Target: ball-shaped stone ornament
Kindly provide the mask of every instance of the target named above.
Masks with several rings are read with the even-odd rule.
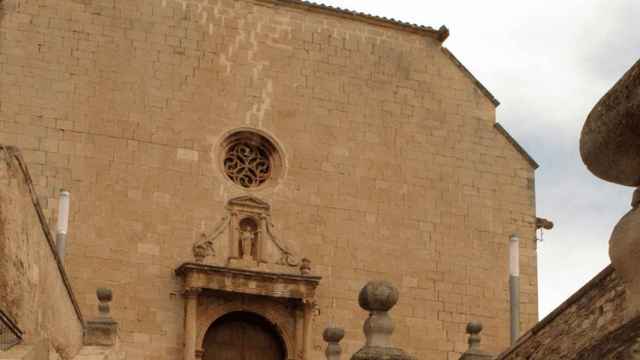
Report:
[[[360,292],[359,295],[359,305],[364,309],[368,311],[389,311],[397,302],[399,298],[399,292],[392,284],[386,281],[373,281],[366,284]]]
[[[324,330],[323,335],[323,339],[327,342],[339,342],[344,338],[345,334],[345,333],[344,329],[335,327],[329,327]]]
[[[595,106],[587,118],[582,131],[580,142],[580,152],[584,162],[592,173],[605,180],[624,185],[633,186],[640,186],[640,137],[640,61],[638,61]]]
[[[100,302],[111,302],[113,297],[113,294],[111,289],[107,288],[97,288],[96,293],[97,297]]]
[[[472,321],[467,324],[466,331],[469,334],[478,334],[483,330],[483,326],[481,323]]]

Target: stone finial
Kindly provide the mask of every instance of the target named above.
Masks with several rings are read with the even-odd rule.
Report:
[[[481,339],[480,334],[483,329],[483,325],[481,323],[472,321],[468,323],[466,329],[466,333],[469,334],[468,342],[469,346],[468,350],[461,356],[460,360],[487,360],[492,359],[492,356],[481,351],[480,346]]]
[[[91,346],[112,346],[116,345],[118,324],[111,318],[110,309],[110,303],[113,298],[113,293],[111,289],[105,288],[98,288],[96,291],[96,295],[99,303],[98,305],[99,315],[96,319],[87,321],[84,337],[84,344]]]
[[[192,251],[194,258],[197,263],[202,263],[206,257],[215,255],[215,251],[214,244],[213,240],[209,239],[206,233],[200,233],[200,240],[192,246]]]
[[[607,181],[623,185],[639,187],[640,183],[640,123],[640,61],[637,61],[631,68],[595,106],[589,115],[582,130],[580,141],[580,152],[584,163],[593,174]],[[640,312],[640,273],[638,269],[637,260],[640,255],[640,213],[638,207],[640,196],[637,190],[632,201],[632,210],[625,215],[616,226],[610,239],[609,253],[613,267],[624,282],[627,291],[630,306],[629,315]]]
[[[309,259],[305,258],[304,257],[301,261],[300,268],[300,273],[303,275],[309,275],[311,272],[311,262]]]
[[[588,116],[582,129],[580,141],[580,150],[581,156],[588,169],[595,175],[607,181],[630,186],[640,186],[640,159],[637,155],[640,151],[640,143],[639,139],[640,129],[640,61],[637,61],[631,68],[595,106]]]
[[[326,359],[329,360],[340,360],[341,355],[342,351],[341,347],[339,343],[343,338],[346,332],[341,328],[333,327],[329,327],[324,330],[323,335],[323,339],[327,342],[327,346],[325,351]]]
[[[113,298],[113,294],[111,289],[107,288],[99,288],[95,291],[99,302],[98,307],[100,317],[106,318],[110,318],[110,303]]]
[[[370,313],[368,318],[365,323],[363,328],[366,338],[366,342],[364,346],[350,358],[353,360],[385,360],[389,359],[398,360],[413,360],[414,358],[406,354],[403,350],[393,347],[390,339],[394,329],[393,321],[388,313],[398,301],[399,297],[398,291],[391,283],[384,281],[373,281],[366,284],[359,294],[359,303],[362,308]]]

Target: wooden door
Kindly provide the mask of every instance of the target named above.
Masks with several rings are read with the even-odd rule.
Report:
[[[285,360],[285,352],[280,337],[264,319],[249,313],[232,313],[216,321],[207,332],[204,343],[204,360]]]

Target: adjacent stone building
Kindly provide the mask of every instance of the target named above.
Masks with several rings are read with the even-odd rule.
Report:
[[[0,0],[0,143],[20,147],[49,225],[56,223],[57,194],[62,187],[71,193],[71,215],[64,265],[82,313],[95,315],[95,288],[110,287],[115,295],[110,314],[119,321],[121,348],[129,359],[209,359],[213,349],[231,354],[242,346],[278,358],[320,360],[323,356],[322,330],[332,322],[347,330],[342,345],[348,355],[360,347],[365,314],[357,310],[357,293],[369,279],[394,282],[403,296],[392,312],[396,327],[394,343],[420,359],[453,359],[466,349],[465,327],[471,319],[484,322],[483,349],[497,354],[509,344],[507,245],[511,233],[521,237],[521,330],[531,327],[537,319],[534,176],[537,165],[496,122],[497,101],[443,45],[449,32],[293,0]]]

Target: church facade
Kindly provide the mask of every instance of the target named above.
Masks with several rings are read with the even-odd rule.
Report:
[[[465,326],[471,319],[484,322],[483,345],[495,354],[509,345],[508,240],[515,233],[521,240],[521,330],[527,329],[537,321],[536,223],[534,184],[535,163],[496,121],[497,101],[443,45],[449,32],[295,0],[0,0],[0,144],[19,146],[30,171],[46,217],[53,227],[60,188],[71,193],[71,217],[63,263],[83,313],[94,314],[96,287],[113,288],[112,316],[119,322],[120,343],[129,359],[213,359],[214,353],[237,359],[323,359],[322,330],[331,323],[345,328],[344,352],[351,355],[362,343],[361,325],[366,317],[356,302],[358,291],[371,279],[390,280],[402,295],[391,314],[395,322],[394,342],[418,358],[449,359],[466,350]]]

